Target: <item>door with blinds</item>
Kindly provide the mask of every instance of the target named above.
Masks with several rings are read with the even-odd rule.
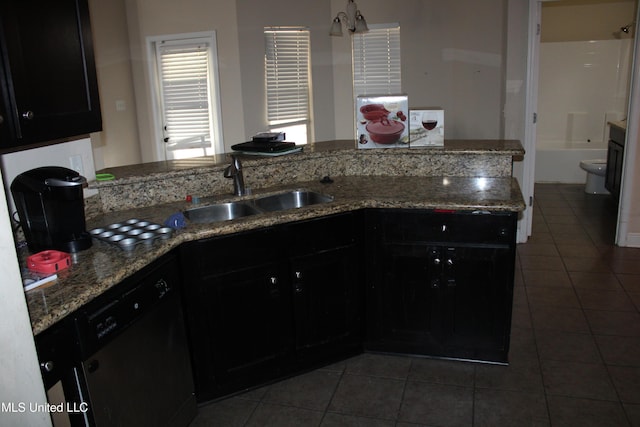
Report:
[[[158,152],[168,160],[204,156],[224,152],[221,128],[219,120],[220,114],[217,78],[217,58],[214,32],[206,36],[198,37],[177,37],[157,39],[154,43],[155,48],[157,101],[159,119],[155,122],[161,129],[155,134],[160,135]]]

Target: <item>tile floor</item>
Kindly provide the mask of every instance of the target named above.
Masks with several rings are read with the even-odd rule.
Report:
[[[640,249],[619,248],[613,245],[616,209],[608,196],[584,195],[581,185],[536,185],[533,234],[529,242],[518,247],[510,363],[508,367],[469,363],[367,354],[256,390],[202,407],[191,426],[476,426],[537,426],[640,426]]]

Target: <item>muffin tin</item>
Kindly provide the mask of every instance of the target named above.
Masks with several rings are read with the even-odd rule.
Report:
[[[157,239],[168,239],[173,233],[174,229],[159,224],[143,220],[133,218],[123,222],[110,224],[105,227],[95,228],[89,231],[90,235],[99,240],[116,245],[124,249],[132,249],[137,245],[141,243],[150,244]]]

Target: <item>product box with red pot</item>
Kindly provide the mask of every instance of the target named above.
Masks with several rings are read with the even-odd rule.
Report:
[[[367,95],[356,97],[356,110],[357,146],[362,149],[375,148],[386,148],[409,147],[408,97],[404,95]]]
[[[438,147],[444,145],[444,109],[437,108],[411,108],[409,115],[410,145],[411,148],[420,147]]]

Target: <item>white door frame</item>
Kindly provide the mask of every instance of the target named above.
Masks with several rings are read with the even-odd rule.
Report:
[[[640,45],[638,33],[640,29],[640,8],[635,19],[635,31],[630,88],[626,136],[623,159],[623,170],[617,222],[616,244],[620,246],[640,247],[640,233],[629,232],[629,224],[633,210],[634,192],[638,192],[638,183],[633,182],[635,165],[638,157],[638,140],[640,133],[640,122],[638,118],[640,114],[640,68],[639,64],[640,54]]]
[[[525,88],[526,92],[524,134],[524,143],[525,155],[523,161],[523,178],[520,184],[526,207],[521,218],[518,223],[518,243],[524,243],[532,233],[533,201],[535,178],[535,167],[536,121],[538,97],[538,80],[540,37],[540,26],[541,0],[529,0],[528,50]]]

